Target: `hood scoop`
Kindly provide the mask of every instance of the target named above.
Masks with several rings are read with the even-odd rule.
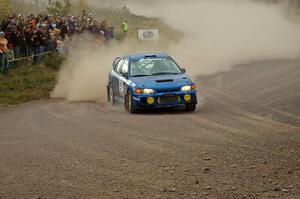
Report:
[[[157,83],[161,83],[172,82],[175,80],[171,79],[164,79],[162,80],[156,80]]]

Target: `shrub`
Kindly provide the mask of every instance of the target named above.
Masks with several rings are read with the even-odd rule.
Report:
[[[43,62],[42,62],[44,66],[54,71],[58,71],[61,67],[61,66],[65,60],[65,57],[61,55],[57,54],[59,53],[53,53],[55,54],[45,55],[44,59],[43,57]]]

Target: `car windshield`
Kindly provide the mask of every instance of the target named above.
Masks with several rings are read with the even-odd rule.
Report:
[[[178,66],[170,57],[159,58],[153,57],[154,58],[150,57],[151,58],[147,58],[132,60],[131,63],[131,77],[146,76],[162,75],[175,74],[181,74],[182,72],[180,68]]]

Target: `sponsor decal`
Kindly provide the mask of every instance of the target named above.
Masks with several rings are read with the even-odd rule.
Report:
[[[140,98],[139,97],[135,97],[134,95],[133,99],[136,101],[140,101]]]
[[[159,40],[159,29],[138,29],[138,39],[141,40]]]

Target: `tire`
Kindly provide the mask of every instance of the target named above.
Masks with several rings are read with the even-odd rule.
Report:
[[[107,102],[110,102],[110,86],[107,86]]]
[[[192,105],[190,106],[186,106],[185,109],[187,112],[195,112],[196,110],[196,105]]]
[[[128,91],[126,95],[125,96],[124,104],[125,106],[126,111],[128,111],[130,113],[137,113],[137,110],[135,106],[134,105],[132,96],[130,92]]]
[[[112,85],[108,85],[110,86],[107,86],[107,101],[113,105],[113,107],[116,103],[114,96],[114,91],[113,93]]]

